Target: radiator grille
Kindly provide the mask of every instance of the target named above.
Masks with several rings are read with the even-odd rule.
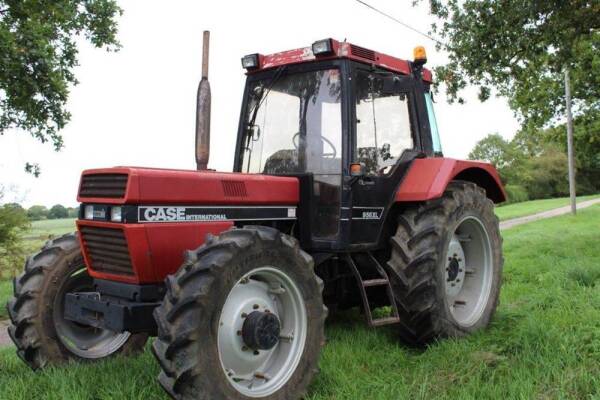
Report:
[[[352,54],[359,57],[373,61],[377,61],[376,60],[375,52],[372,50],[364,48],[359,46],[353,45],[350,46]]]
[[[123,198],[125,195],[128,178],[128,174],[92,174],[82,176],[80,191],[79,196],[84,197],[113,198]]]
[[[92,269],[98,272],[102,272],[120,275],[134,275],[125,235],[122,230],[118,229],[82,226],[80,230],[87,253],[89,257]]]
[[[245,184],[243,181],[227,180],[222,180],[222,184],[224,195],[230,197],[248,197]]]

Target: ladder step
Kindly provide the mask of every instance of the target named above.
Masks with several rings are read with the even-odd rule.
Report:
[[[389,281],[388,279],[382,279],[376,279],[364,280],[363,282],[363,286],[366,287],[379,286],[383,286],[388,285]]]
[[[376,319],[372,320],[371,325],[372,327],[376,327],[380,326],[393,324],[401,322],[399,317],[386,317],[384,318]]]

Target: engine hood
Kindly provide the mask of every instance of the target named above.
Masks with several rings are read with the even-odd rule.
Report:
[[[297,178],[254,174],[230,173],[207,171],[164,169],[136,167],[114,167],[112,168],[91,169],[83,171],[80,182],[77,200],[82,203],[135,204],[197,204],[216,205],[239,204],[268,205],[290,205],[297,204],[299,200],[299,183]]]

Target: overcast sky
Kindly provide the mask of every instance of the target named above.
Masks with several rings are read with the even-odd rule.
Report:
[[[106,53],[82,42],[76,75],[80,83],[71,92],[68,108],[72,114],[72,121],[63,131],[65,148],[56,154],[50,146],[37,143],[24,132],[10,132],[0,137],[0,184],[14,188],[13,193],[5,201],[17,200],[28,206],[35,204],[50,206],[54,204],[75,205],[79,175],[82,169],[122,165],[195,169],[194,143],[195,96],[201,65],[202,30],[211,30],[210,80],[212,91],[212,126],[210,167],[223,171],[231,171],[241,99],[245,76],[240,64],[241,56],[255,52],[268,53],[308,46],[315,40],[332,37],[402,58],[411,58],[414,45],[426,45],[430,66],[443,63],[446,55],[435,51],[434,43],[352,0],[324,0],[239,2],[238,1],[119,1],[125,13],[120,19],[119,37],[123,47],[119,53]],[[444,153],[448,157],[464,158],[479,139],[492,132],[497,132],[510,139],[518,128],[518,124],[504,99],[494,98],[483,104],[477,100],[473,89],[466,105],[448,105],[443,97],[439,96],[436,109]],[[417,8],[410,7],[413,0],[366,0],[375,6],[425,32],[433,20],[428,14],[427,1]],[[36,179],[22,171],[26,161],[40,162],[43,174]]]

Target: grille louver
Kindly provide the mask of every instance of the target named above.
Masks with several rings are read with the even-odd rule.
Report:
[[[81,185],[79,196],[83,197],[98,198],[123,198],[125,195],[128,179],[128,174],[92,174],[90,175],[83,175]]]
[[[243,181],[223,180],[222,184],[224,195],[230,197],[248,197],[247,192],[245,184]]]
[[[83,226],[80,229],[85,247],[91,263],[91,267],[94,271],[121,275],[134,275],[126,239],[122,230],[118,229]]]
[[[373,61],[376,61],[376,56],[374,51],[369,49],[354,45],[350,45],[351,51],[353,55],[366,59]]]

